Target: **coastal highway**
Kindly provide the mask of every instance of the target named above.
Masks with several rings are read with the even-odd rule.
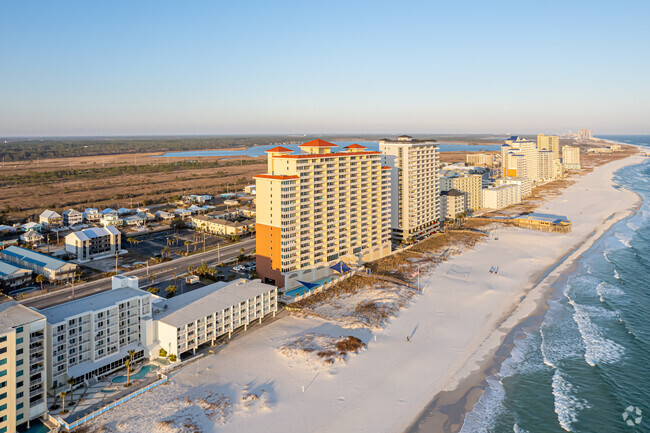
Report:
[[[251,237],[239,242],[221,247],[219,251],[213,250],[197,254],[150,266],[148,270],[149,274],[156,272],[156,282],[166,281],[183,274],[187,272],[188,266],[198,266],[204,263],[209,266],[214,266],[221,262],[225,262],[238,256],[243,247],[247,255],[255,249],[255,238]],[[74,285],[74,299],[72,295],[73,287],[68,287],[35,297],[18,301],[24,306],[42,309],[111,289],[111,278],[105,278],[100,280]],[[136,269],[119,275],[136,276],[140,277],[140,288],[145,287],[151,283],[147,276],[147,268]]]

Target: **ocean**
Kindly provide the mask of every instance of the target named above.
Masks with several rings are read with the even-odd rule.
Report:
[[[636,214],[617,223],[592,246],[580,259],[575,270],[559,284],[544,316],[534,327],[521,330],[516,337],[511,355],[501,365],[499,373],[488,378],[488,387],[465,420],[461,432],[466,433],[495,432],[538,433],[567,431],[597,433],[650,432],[650,200],[650,158],[641,164],[622,168],[615,173],[615,180],[620,186],[637,192],[644,200]],[[650,147],[650,136],[599,136],[607,139]]]

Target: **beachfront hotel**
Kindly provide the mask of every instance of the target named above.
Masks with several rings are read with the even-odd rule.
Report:
[[[495,210],[504,208],[511,205],[521,203],[521,186],[513,183],[514,184],[505,184],[498,186],[490,187],[483,190],[483,194],[484,196],[483,201],[485,209],[493,209]]]
[[[368,150],[363,146],[356,144],[348,146],[342,152],[331,152],[337,145],[318,139],[300,145],[301,154],[293,154],[290,149],[279,146],[268,151],[268,173],[255,176],[256,190],[257,234],[256,238],[257,272],[262,282],[289,290],[302,286],[302,282],[314,283],[334,273],[330,267],[342,260],[352,264],[382,258],[391,252],[390,229],[390,167],[381,165],[382,152]]]
[[[474,166],[483,166],[492,167],[494,164],[494,159],[493,155],[489,154],[467,154],[466,157],[466,164]]]
[[[47,410],[45,396],[46,392],[45,369],[48,364],[48,359],[44,356],[45,338],[45,317],[32,309],[23,306],[12,300],[0,303],[0,433],[14,432],[29,426],[30,421],[45,414]]]
[[[418,239],[426,237],[439,229],[440,205],[438,190],[438,147],[434,141],[416,140],[409,136],[404,135],[397,138],[397,140],[383,139],[379,141],[379,147],[383,155],[383,164],[390,167],[391,184],[390,195],[392,238],[397,241],[404,241],[411,238]]]
[[[478,174],[461,174],[454,173],[439,178],[440,191],[450,191],[454,189],[465,193],[465,198],[466,202],[465,206],[467,210],[474,211],[483,208],[483,194],[482,190],[483,184],[483,177]]]
[[[545,150],[552,151],[555,159],[560,159],[561,157],[559,142],[559,136],[551,136],[543,134],[537,134],[537,146],[538,150]]]
[[[581,169],[580,156],[580,148],[571,146],[564,146],[562,149],[562,163],[566,169]]]
[[[249,281],[242,278],[230,283],[218,282],[166,300],[161,298],[153,303],[154,331],[150,338],[149,346],[153,357],[163,348],[169,355],[180,355],[190,351],[195,354],[196,349],[203,345],[213,344],[218,337],[225,335],[231,336],[233,331],[243,327],[245,331],[249,324],[257,320],[261,323],[265,316],[277,314],[277,288],[257,280]]]
[[[539,167],[537,142],[528,140],[521,137],[514,136],[509,138],[501,148],[502,158],[502,177],[526,177],[536,182],[539,178],[538,173]]]
[[[48,340],[46,358],[52,361],[47,365],[47,389],[56,389],[66,385],[69,378],[74,378],[75,383],[82,383],[107,374],[122,368],[130,350],[135,350],[134,360],[146,357],[145,349],[147,327],[151,333],[151,294],[138,289],[138,277],[115,276],[112,281],[113,289],[56,306],[41,310],[47,321],[47,332]]]

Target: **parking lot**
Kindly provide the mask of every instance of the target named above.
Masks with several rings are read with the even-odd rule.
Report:
[[[144,235],[130,237],[125,239],[124,246],[132,253],[148,257],[160,257],[164,248],[168,247],[171,251],[165,255],[172,256],[181,253],[198,251],[215,247],[219,244],[228,243],[225,239],[211,234],[199,233],[189,229],[183,229],[175,231],[170,230],[152,233]],[[186,240],[190,242],[189,248],[185,244]]]

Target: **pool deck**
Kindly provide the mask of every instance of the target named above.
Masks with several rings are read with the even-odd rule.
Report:
[[[123,375],[121,372],[117,372],[99,382],[88,387],[80,388],[74,390],[73,395],[75,403],[72,407],[67,406],[71,395],[66,395],[66,409],[68,412],[62,416],[60,415],[61,407],[60,396],[56,399],[59,405],[58,409],[49,411],[50,415],[55,416],[60,416],[68,423],[72,423],[86,414],[94,411],[158,380],[157,369],[149,371],[142,379],[131,380],[132,386],[128,387],[124,387],[124,383],[112,383],[111,380],[115,377]],[[54,402],[54,398],[48,395],[47,399],[48,409]],[[107,388],[117,388],[116,392],[101,392]],[[146,362],[139,367],[141,368],[150,363]],[[69,392],[69,388],[63,388],[62,390]]]

